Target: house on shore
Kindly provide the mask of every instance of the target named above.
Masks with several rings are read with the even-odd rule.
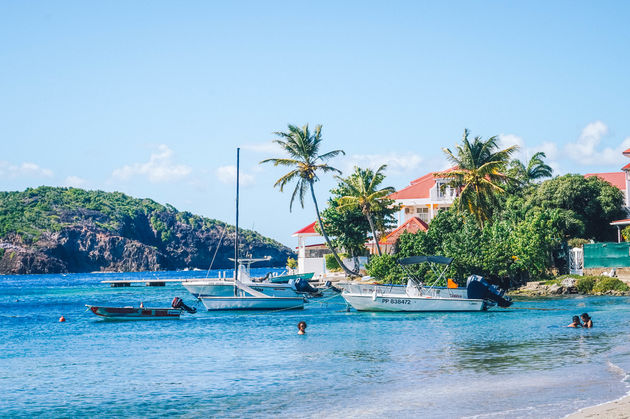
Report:
[[[379,241],[382,252],[391,253],[398,238],[403,232],[415,233],[419,231],[426,231],[430,222],[440,210],[445,209],[451,206],[456,196],[456,191],[446,185],[448,180],[434,177],[436,172],[432,172],[412,181],[410,185],[388,196],[397,204],[401,206],[397,219],[397,227]],[[298,273],[313,272],[317,275],[326,273],[325,260],[325,255],[331,253],[323,241],[323,237],[315,230],[316,221],[295,232],[292,236],[298,239],[297,253],[298,257]],[[365,244],[371,254],[376,254],[377,250],[373,238]],[[315,239],[318,243],[308,244],[309,240]],[[353,261],[347,261],[351,266]]]
[[[595,176],[610,183],[612,185],[620,189],[624,196],[625,207],[627,212],[630,213],[630,197],[628,192],[630,189],[630,163],[621,168],[621,172],[593,173],[584,175],[586,178]],[[618,242],[622,242],[621,230],[630,224],[630,218],[626,219],[616,220],[610,223],[610,225],[617,227],[617,236]],[[630,158],[630,148],[621,153],[626,157]]]

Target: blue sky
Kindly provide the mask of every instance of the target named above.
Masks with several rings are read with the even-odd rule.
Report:
[[[272,132],[285,129],[287,124],[323,124],[323,151],[342,148],[347,154],[330,162],[347,173],[353,165],[372,166],[389,163],[387,184],[399,188],[423,174],[447,166],[441,148],[457,144],[465,127],[484,138],[499,134],[504,144],[520,144],[522,158],[542,149],[558,174],[617,171],[625,162],[619,151],[630,147],[629,6],[627,2],[536,1],[524,2],[333,2],[85,1],[27,2],[0,0],[0,190],[16,190],[43,185],[68,186],[124,192],[137,197],[145,197],[205,216],[233,223],[235,148],[242,147],[241,224],[294,247],[292,233],[315,219],[311,203],[288,212],[290,195],[273,188],[274,181],[284,173],[282,169],[257,164],[260,160],[278,155],[271,144]],[[318,198],[324,203],[334,180],[325,177],[317,186]]]

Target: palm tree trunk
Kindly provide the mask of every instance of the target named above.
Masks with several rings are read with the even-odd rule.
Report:
[[[376,246],[377,252],[379,256],[382,256],[382,254],[379,243],[376,233],[373,221],[371,214],[368,212],[365,214],[370,226]]]
[[[317,201],[314,193],[313,182],[309,180],[309,184],[312,197],[315,206],[319,227],[324,237],[328,247],[331,251],[336,261],[346,274],[353,276],[358,276],[358,272],[351,271],[342,261],[338,255],[335,249],[332,245],[329,238],[326,233],[324,229],[320,214],[318,207]]]

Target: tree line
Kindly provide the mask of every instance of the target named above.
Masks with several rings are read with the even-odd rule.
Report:
[[[340,255],[341,248],[350,258],[367,254],[366,243],[371,236],[378,254],[369,258],[368,273],[381,280],[398,282],[404,276],[396,262],[398,258],[419,254],[438,254],[455,258],[448,274],[461,282],[471,273],[481,274],[507,286],[548,275],[552,267],[560,271],[566,268],[568,241],[611,240],[615,237],[609,221],[625,217],[623,194],[620,190],[602,179],[574,174],[553,177],[552,168],[544,162],[546,155],[542,152],[535,153],[526,163],[514,158],[518,146],[501,148],[497,137],[472,137],[467,129],[454,150],[443,148],[445,155],[454,166],[447,171],[435,173],[435,177],[448,180],[442,187],[456,189],[457,195],[451,207],[438,213],[430,223],[428,231],[401,235],[392,254],[383,254],[378,243],[382,235],[394,225],[394,214],[401,209],[388,197],[395,189],[384,186],[386,165],[375,169],[355,167],[350,176],[342,177],[341,171],[329,165],[328,160],[345,153],[341,149],[320,154],[323,127],[319,124],[311,133],[308,124],[301,127],[289,124],[287,132],[275,132],[276,141],[289,157],[268,159],[261,162],[290,167],[291,171],[280,178],[275,184],[282,191],[287,184],[295,182],[290,204],[290,210],[296,197],[304,207],[304,196],[309,192],[314,204],[318,229],[339,266],[349,275],[359,275],[358,268],[345,266]],[[332,172],[339,183],[332,190],[325,209],[321,212],[313,189],[319,175]]]

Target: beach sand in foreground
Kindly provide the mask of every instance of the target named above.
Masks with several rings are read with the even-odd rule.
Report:
[[[613,419],[630,418],[630,395],[629,395],[617,400],[596,406],[585,408],[564,418],[566,419],[581,419],[594,418]]]

